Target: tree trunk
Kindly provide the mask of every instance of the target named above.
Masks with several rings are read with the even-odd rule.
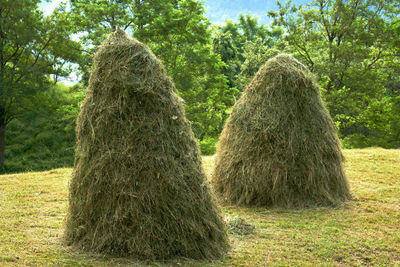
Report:
[[[4,166],[4,159],[5,141],[5,133],[6,123],[5,112],[5,108],[1,106],[0,107],[0,168]]]
[[[4,159],[5,141],[5,132],[6,124],[4,119],[2,118],[0,118],[0,168],[4,166]]]

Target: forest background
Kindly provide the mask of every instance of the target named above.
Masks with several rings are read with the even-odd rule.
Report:
[[[89,79],[92,55],[108,34],[117,27],[121,27],[140,41],[146,43],[164,64],[175,84],[178,92],[185,102],[186,113],[204,155],[213,154],[219,135],[232,107],[261,65],[268,59],[279,53],[290,53],[307,66],[315,75],[321,87],[321,93],[336,125],[344,148],[360,148],[374,146],[386,148],[399,148],[400,141],[400,2],[396,0],[319,0],[278,3],[269,11],[258,15],[241,14],[233,20],[221,21],[225,1],[169,0],[72,0],[60,3],[51,13],[42,8],[52,3],[35,0],[3,0],[0,4],[0,173],[27,171],[72,166],[75,141],[75,122]],[[258,4],[270,1],[246,1],[247,5]],[[212,8],[218,9],[218,13],[209,13]],[[217,22],[212,23],[208,17]]]

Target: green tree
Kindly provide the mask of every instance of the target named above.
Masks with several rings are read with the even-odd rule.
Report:
[[[85,93],[81,90],[76,90],[75,86],[70,87],[58,82],[47,90],[41,91],[34,96],[36,102],[41,104],[36,106],[34,110],[25,113],[11,121],[7,126],[7,130],[5,154],[6,162],[3,168],[0,168],[0,173],[26,171],[37,171],[47,169],[72,166],[75,142],[75,121]]]
[[[236,86],[235,80],[237,75],[240,71],[242,63],[240,57],[241,55],[234,38],[231,32],[224,32],[220,30],[216,30],[214,34],[213,42],[213,46],[214,52],[220,55],[221,59],[225,64],[223,73],[227,77],[228,81],[228,86],[232,88]],[[231,22],[227,22],[227,24],[232,25]]]
[[[391,0],[374,1],[370,0],[315,0],[306,6],[291,6],[290,2],[285,5],[278,3],[280,8],[279,12],[269,12],[270,17],[274,18],[274,25],[285,28],[284,38],[288,45],[288,49],[304,62],[317,76],[323,89],[323,93],[332,116],[339,127],[342,137],[360,133],[365,136],[369,135],[371,129],[364,119],[366,110],[370,110],[376,101],[381,101],[387,95],[385,86],[388,80],[387,66],[398,58],[398,51],[393,40],[399,40],[399,35],[394,26],[395,18],[398,14],[400,2]]]
[[[258,38],[251,41],[247,41],[244,45],[242,56],[243,56],[244,60],[240,68],[240,72],[235,76],[235,82],[240,90],[243,91],[253,78],[261,66],[270,58],[275,56],[284,50],[283,46],[265,39]]]
[[[118,27],[127,30],[132,25],[136,13],[132,4],[133,0],[97,0],[93,1],[81,0],[71,0],[71,14],[70,19],[73,23],[74,27],[74,33],[79,35],[79,40],[83,46],[82,60],[81,60],[79,65],[81,76],[81,81],[83,86],[87,86],[89,78],[92,59],[92,57],[99,45],[105,40],[106,36]],[[141,2],[140,0],[136,0],[136,2]]]
[[[35,95],[39,92],[45,90],[51,83],[50,75],[52,75],[53,81],[57,81],[58,77],[67,75],[69,71],[68,62],[78,61],[80,45],[70,40],[71,26],[68,20],[68,15],[63,5],[50,16],[45,17],[38,9],[39,0],[2,0],[0,4],[0,168],[4,163],[5,134],[7,123],[27,112],[36,108]]]
[[[130,32],[140,41],[146,43],[163,62],[174,81],[178,92],[185,101],[185,107],[188,117],[192,124],[196,137],[201,140],[207,137],[217,137],[227,116],[225,111],[233,102],[234,89],[228,87],[226,77],[221,73],[224,65],[219,56],[213,52],[210,26],[210,22],[204,17],[204,8],[202,2],[195,0],[170,0],[166,1],[156,0],[117,1],[111,0],[98,0],[89,2],[82,0],[73,0],[72,5],[72,10],[83,35],[81,38],[85,43],[88,50],[87,59],[83,67],[87,74],[87,66],[93,49],[103,41],[106,35],[114,30],[116,26],[120,27]]]
[[[237,23],[227,19],[224,26],[218,26],[215,31],[213,43],[215,52],[219,54],[226,65],[224,69],[224,74],[228,79],[230,87],[237,87],[241,92],[247,84],[248,79],[253,76],[260,66],[268,57],[263,56],[266,53],[273,55],[277,53],[269,53],[268,51],[277,45],[282,35],[282,30],[277,27],[272,29],[267,28],[264,24],[259,24],[257,18],[247,14],[247,15],[240,14]],[[254,63],[258,63],[255,65],[250,65]]]

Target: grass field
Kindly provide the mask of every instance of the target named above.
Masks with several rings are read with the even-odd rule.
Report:
[[[231,228],[230,240],[232,249],[223,260],[212,262],[201,262],[182,259],[164,263],[138,262],[133,259],[114,258],[85,254],[62,245],[63,221],[67,209],[68,181],[72,169],[57,169],[48,171],[5,175],[0,176],[0,266],[139,266],[143,265],[160,266],[289,266],[400,266],[400,150],[375,149],[345,150],[346,162],[346,170],[355,199],[340,207],[297,210],[225,207],[221,207],[226,220],[241,218],[247,223],[256,227],[249,234],[243,235]],[[203,161],[205,169],[209,173],[213,164],[213,157],[204,157]]]

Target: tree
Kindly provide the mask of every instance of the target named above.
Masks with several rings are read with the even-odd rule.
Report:
[[[85,43],[88,50],[87,59],[82,68],[86,74],[91,51],[103,41],[107,34],[112,32],[117,26],[132,33],[134,37],[148,45],[161,60],[174,80],[178,92],[185,101],[185,109],[196,136],[201,140],[207,136],[217,136],[222,128],[223,121],[226,117],[225,109],[233,104],[233,96],[235,89],[228,88],[226,77],[221,73],[224,65],[219,56],[212,51],[210,24],[204,15],[204,8],[202,3],[196,0],[170,0],[166,1],[154,0],[125,0],[121,1],[107,0],[100,0],[88,2],[83,0],[73,0],[72,5],[72,11],[77,19],[80,32],[88,32],[81,37]]]
[[[40,91],[46,90],[51,83],[50,74],[56,82],[58,77],[67,75],[69,70],[67,62],[79,61],[79,44],[70,39],[71,26],[68,21],[68,15],[63,5],[50,16],[46,17],[38,10],[39,0],[5,0],[0,3],[0,126],[0,168],[4,164],[5,132],[7,124],[16,117],[20,116],[29,110],[35,108],[34,96]]]
[[[214,36],[213,45],[214,43],[214,51],[219,54],[226,65],[224,72],[228,79],[230,87],[237,87],[241,92],[258,69],[269,57],[265,58],[263,54],[267,53],[275,56],[277,52],[271,53],[268,51],[273,48],[281,38],[282,32],[280,28],[269,29],[263,24],[258,24],[258,19],[249,15],[240,14],[238,23],[229,20],[225,21],[225,25],[217,27]],[[258,64],[250,66],[255,60]],[[243,70],[243,68],[251,68],[251,70]]]
[[[46,90],[42,90],[34,95],[35,109],[25,112],[10,122],[7,126],[7,131],[5,153],[6,162],[3,168],[0,168],[0,173],[28,171],[39,171],[47,169],[58,168],[72,166],[75,143],[75,122],[84,94],[83,90],[76,90],[75,87],[70,87],[58,82]]]
[[[236,86],[235,80],[237,75],[240,71],[241,66],[240,53],[231,32],[224,32],[218,29],[214,32],[213,45],[214,52],[220,55],[221,59],[225,64],[224,70],[224,74],[228,80],[228,86],[232,88]]]
[[[83,52],[82,59],[79,65],[81,75],[81,81],[84,86],[88,86],[92,57],[99,45],[105,40],[106,36],[119,27],[125,30],[132,24],[135,13],[132,4],[132,0],[98,0],[94,1],[78,0],[71,0],[71,20],[75,26],[74,33],[79,35],[79,40],[83,46]]]
[[[244,45],[242,56],[243,56],[244,60],[241,66],[240,71],[235,78],[235,82],[240,90],[243,91],[248,85],[261,66],[269,59],[279,54],[280,51],[284,51],[284,45],[280,42],[275,42],[268,39],[264,39],[258,38],[251,41],[247,41]]]
[[[385,85],[388,79],[388,74],[385,69],[388,63],[394,61],[398,55],[393,40],[399,40],[399,36],[393,27],[400,5],[398,1],[386,0],[381,1],[361,0],[315,0],[306,6],[291,6],[290,2],[285,5],[279,3],[280,11],[268,13],[274,20],[274,25],[284,27],[285,31],[284,39],[288,44],[288,49],[304,62],[318,77],[323,90],[323,94],[332,116],[339,127],[342,138],[357,133],[368,135],[370,131],[367,124],[363,122],[363,114],[376,99],[382,99],[386,93]]]

